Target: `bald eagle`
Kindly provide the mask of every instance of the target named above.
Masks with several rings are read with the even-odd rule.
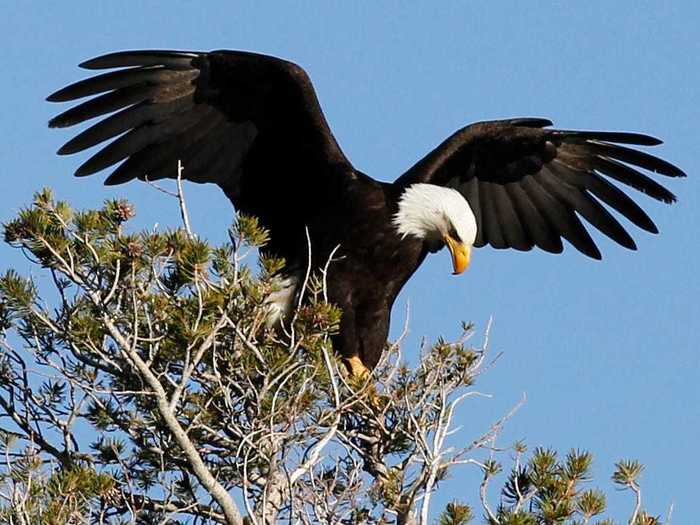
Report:
[[[375,180],[354,168],[337,143],[325,119],[308,75],[299,65],[274,57],[239,51],[190,52],[153,50],[117,52],[89,60],[79,65],[88,70],[114,69],[65,87],[47,98],[54,103],[93,97],[51,119],[49,127],[67,127],[110,114],[61,146],[59,155],[72,154],[108,142],[76,170],[75,176],[91,175],[119,164],[104,181],[109,185],[142,179],[175,178],[179,160],[184,167],[183,177],[197,183],[217,183],[239,212],[257,216],[271,236],[264,252],[287,261],[282,280],[285,287],[271,299],[271,307],[280,317],[290,308],[307,265],[321,269],[338,246],[328,274],[328,298],[342,309],[341,327],[333,343],[353,374],[362,374],[376,366],[387,340],[392,306],[397,294],[429,253],[448,247],[454,273],[462,273],[469,264],[472,247],[512,248],[525,251],[537,247],[549,253],[562,253],[564,239],[585,255],[600,260],[601,254],[581,221],[580,217],[625,248],[636,249],[633,239],[607,209],[611,208],[642,229],[656,234],[658,230],[646,213],[611,181],[626,185],[666,204],[675,201],[674,195],[639,169],[671,177],[685,176],[679,168],[650,154],[622,145],[655,146],[662,141],[640,133],[552,130],[549,119],[522,118],[474,123],[455,132],[391,184]],[[307,244],[307,231],[311,242],[311,261]]]

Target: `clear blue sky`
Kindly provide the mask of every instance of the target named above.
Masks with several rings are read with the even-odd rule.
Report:
[[[75,67],[81,60],[106,52],[130,48],[243,49],[274,54],[296,61],[308,70],[337,140],[356,167],[382,180],[393,180],[451,132],[474,120],[520,116],[549,117],[560,127],[638,131],[657,135],[667,142],[652,151],[681,166],[690,175],[687,179],[666,181],[680,202],[666,207],[640,195],[638,200],[659,225],[660,236],[632,231],[640,250],[631,253],[595,234],[605,260],[590,261],[567,247],[563,256],[478,249],[466,274],[453,278],[446,252],[431,257],[406,288],[396,305],[394,334],[399,330],[406,301],[411,303],[411,333],[406,351],[413,360],[420,337],[456,336],[460,320],[474,320],[481,330],[493,315],[492,349],[505,354],[478,387],[495,395],[492,400],[469,401],[461,419],[464,441],[472,438],[527,393],[528,403],[508,425],[500,444],[522,438],[532,445],[587,448],[596,453],[595,471],[606,491],[613,492],[609,478],[614,461],[624,456],[637,458],[648,466],[642,485],[649,510],[663,514],[674,501],[674,522],[689,523],[696,512],[700,405],[698,342],[699,172],[698,123],[700,119],[700,3],[610,0],[581,2],[443,2],[439,3],[369,2],[154,2],[6,2],[0,9],[0,33],[3,37],[0,156],[3,166],[0,220],[8,220],[41,186],[52,185],[59,196],[79,206],[98,206],[105,197],[126,196],[137,205],[139,225],[178,223],[174,204],[140,183],[105,189],[99,176],[80,180],[70,177],[80,159],[55,157],[55,151],[70,135],[46,128],[46,122],[60,107],[44,102],[45,95],[84,75]],[[214,241],[222,240],[233,215],[228,202],[215,187],[188,187],[194,228]],[[440,503],[457,496],[475,503],[477,472],[457,471],[441,490]],[[25,259],[3,245],[1,267],[28,268]],[[632,501],[613,494],[613,516],[621,517]]]

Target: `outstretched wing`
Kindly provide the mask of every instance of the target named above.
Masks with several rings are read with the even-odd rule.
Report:
[[[663,160],[641,151],[620,145],[654,146],[662,142],[645,134],[544,129],[553,123],[544,119],[513,119],[476,123],[458,131],[420,161],[398,180],[397,184],[406,186],[418,181],[452,187],[460,191],[469,203],[476,217],[478,230],[475,246],[491,245],[496,248],[512,248],[528,251],[535,246],[556,254],[562,251],[562,237],[590,258],[601,259],[601,254],[580,220],[579,216],[625,248],[636,249],[635,242],[603,204],[615,210],[644,230],[657,233],[657,228],[645,212],[609,179],[626,185],[665,203],[675,202],[675,196],[638,168],[670,177],[686,176],[679,168]]]
[[[170,51],[125,51],[106,55],[83,62],[80,67],[93,70],[112,69],[116,70],[77,82],[48,96],[50,102],[64,102],[95,96],[51,119],[50,127],[67,127],[110,114],[73,138],[59,150],[59,154],[71,154],[102,144],[101,148],[77,169],[76,176],[90,175],[123,162],[106,178],[106,184],[119,184],[135,178],[152,180],[177,177],[177,161],[181,160],[185,168],[183,176],[196,182],[215,182],[224,188],[230,196],[237,194],[240,181],[240,169],[252,147],[256,147],[259,158],[278,156],[299,160],[304,156],[303,163],[345,160],[325,121],[309,78],[300,66],[274,57],[239,51],[190,52]]]

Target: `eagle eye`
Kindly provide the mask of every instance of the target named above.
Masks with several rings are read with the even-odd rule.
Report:
[[[461,238],[453,224],[450,224],[449,230],[448,233],[450,237],[459,242],[463,242]]]

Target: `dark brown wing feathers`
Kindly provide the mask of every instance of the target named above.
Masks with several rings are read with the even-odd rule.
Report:
[[[608,206],[644,230],[654,233],[659,231],[646,213],[611,180],[644,193],[657,200],[668,203],[676,201],[673,194],[641,170],[669,177],[686,176],[680,169],[666,161],[644,152],[620,145],[654,146],[662,143],[657,138],[635,133],[557,130],[543,129],[552,123],[544,119],[513,119],[473,124],[459,131],[430,153],[396,182],[404,186],[417,182],[446,185],[457,189],[463,194],[475,213],[478,229],[476,246],[490,245],[496,248],[510,248],[528,250],[535,246],[549,252],[562,252],[561,238],[566,239],[580,251],[598,260],[601,255],[579,217],[624,247],[636,250],[634,240],[604,205]]]
[[[254,140],[262,134],[265,139],[260,147],[266,155],[293,156],[298,165],[305,167],[316,162],[346,162],[326,123],[308,77],[299,66],[277,58],[245,52],[219,51],[208,53],[169,51],[127,51],[102,56],[82,63],[81,67],[89,69],[119,69],[76,82],[48,96],[50,102],[63,102],[93,97],[62,113],[48,122],[51,127],[73,126],[98,117],[105,117],[80,133],[61,147],[58,154],[74,154],[99,145],[100,149],[76,170],[78,176],[90,175],[114,166],[121,162],[106,180],[106,184],[118,184],[137,178],[152,180],[177,176],[177,161],[183,162],[185,178],[197,182],[214,182],[226,188],[228,196],[236,194],[241,165]],[[271,176],[256,173],[250,176]]]

